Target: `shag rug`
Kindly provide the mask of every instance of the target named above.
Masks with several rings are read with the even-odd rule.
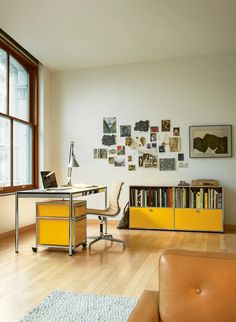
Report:
[[[72,322],[76,321],[81,322],[126,322],[136,303],[137,303],[137,299],[128,297],[112,296],[85,294],[66,292],[57,290],[51,293],[37,306],[20,320],[20,322],[33,322],[31,321],[40,322]]]

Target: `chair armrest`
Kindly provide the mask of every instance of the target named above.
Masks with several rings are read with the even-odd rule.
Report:
[[[139,300],[131,314],[127,322],[141,322],[139,321],[146,322],[159,322],[159,311],[158,307],[159,297],[159,292],[145,290],[142,294]]]

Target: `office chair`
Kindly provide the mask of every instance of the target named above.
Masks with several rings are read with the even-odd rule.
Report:
[[[100,222],[100,235],[98,236],[93,236],[87,238],[95,239],[89,244],[89,249],[91,249],[91,245],[99,241],[100,240],[107,240],[113,242],[118,242],[122,244],[124,249],[126,245],[124,241],[119,239],[113,238],[112,234],[107,234],[107,218],[110,217],[114,217],[118,215],[120,211],[119,201],[121,190],[122,190],[123,182],[116,182],[112,184],[109,194],[109,206],[108,208],[104,210],[98,209],[87,208],[87,214],[92,215],[97,215]]]

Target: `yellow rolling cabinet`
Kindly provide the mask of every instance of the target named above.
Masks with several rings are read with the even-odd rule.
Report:
[[[45,246],[56,247],[62,247],[69,248],[69,206],[68,201],[56,200],[52,200],[54,201],[40,202],[36,203],[36,246],[33,250],[36,252],[39,245]],[[73,251],[80,245],[86,247],[87,238],[86,233],[86,201],[77,201],[73,201],[72,228],[72,245]]]
[[[180,230],[185,231],[196,231],[219,232],[224,232],[224,212],[223,187],[217,186],[204,186],[200,187],[194,186],[167,186],[130,186],[130,209],[129,228],[146,229]]]

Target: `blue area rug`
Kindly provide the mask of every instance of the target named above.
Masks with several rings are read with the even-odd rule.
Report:
[[[61,291],[54,291],[52,293],[30,312],[23,317],[19,322],[30,322],[34,321],[41,322],[72,322],[76,321],[81,322],[126,322],[138,299],[127,297],[111,296],[87,294],[73,293]]]

